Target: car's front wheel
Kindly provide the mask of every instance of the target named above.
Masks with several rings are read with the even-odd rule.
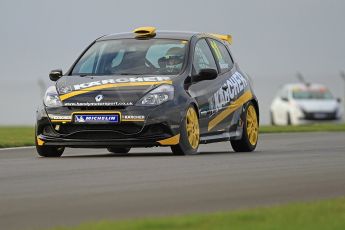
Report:
[[[272,126],[276,126],[277,125],[275,121],[274,114],[271,110],[270,115],[270,122]]]
[[[172,151],[174,155],[187,155],[196,154],[198,150],[200,140],[200,136],[199,121],[197,113],[194,107],[193,106],[189,106],[187,110],[186,114],[180,126],[180,135],[179,142],[177,145],[171,146]]]
[[[107,149],[110,153],[119,154],[127,154],[130,150],[132,148],[128,148],[114,147],[108,147]]]
[[[247,105],[243,114],[243,120],[244,120],[242,136],[241,139],[237,140],[230,140],[233,150],[237,152],[250,152],[254,150],[255,150],[257,144],[259,131],[258,128],[259,128],[258,117],[254,106],[252,102],[249,102]]]
[[[292,125],[292,122],[290,113],[287,113],[286,118],[287,116],[287,120],[286,123],[288,126]]]

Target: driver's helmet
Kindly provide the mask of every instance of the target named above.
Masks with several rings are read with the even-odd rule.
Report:
[[[173,47],[168,50],[165,55],[166,65],[166,71],[169,73],[173,73],[180,72],[181,69],[183,64],[184,53],[184,49],[179,47]]]

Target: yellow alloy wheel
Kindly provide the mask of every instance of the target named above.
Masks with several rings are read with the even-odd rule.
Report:
[[[199,124],[198,119],[196,112],[194,108],[190,107],[187,112],[186,119],[186,128],[188,140],[192,148],[195,149],[198,147],[200,138]]]
[[[255,109],[253,105],[249,105],[248,110],[247,108],[246,120],[247,134],[250,144],[254,146],[255,145],[256,145],[258,138],[258,124],[257,115]]]

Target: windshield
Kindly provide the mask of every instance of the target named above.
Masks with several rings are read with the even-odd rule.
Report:
[[[80,59],[74,67],[71,75],[143,75],[176,75],[180,73],[183,65],[187,41],[182,40],[162,39],[150,39],[146,40],[130,39],[124,39],[120,40],[114,40],[100,41],[91,46]]]
[[[313,99],[317,99],[321,100],[326,99],[333,99],[333,97],[329,90],[328,90],[325,88],[318,88],[316,89],[297,89],[293,90],[292,95],[294,99],[300,100]]]

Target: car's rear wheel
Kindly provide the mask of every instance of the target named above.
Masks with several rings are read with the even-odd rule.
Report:
[[[110,153],[119,154],[127,154],[130,150],[132,148],[127,147],[129,148],[114,147],[108,147],[107,149]]]
[[[36,149],[38,154],[43,157],[61,157],[62,153],[63,154],[65,147],[57,146],[41,146],[37,145],[37,140],[36,142]]]
[[[198,150],[200,140],[200,136],[199,121],[197,113],[194,107],[190,106],[187,110],[186,114],[181,124],[180,129],[180,139],[179,144],[172,146],[171,147],[172,151],[174,155],[185,155],[196,154]]]
[[[249,102],[247,105],[243,114],[243,120],[244,120],[242,136],[240,140],[230,140],[233,150],[237,152],[250,152],[254,150],[255,150],[257,144],[258,138],[258,127],[259,129],[258,117],[254,106],[252,102]]]

